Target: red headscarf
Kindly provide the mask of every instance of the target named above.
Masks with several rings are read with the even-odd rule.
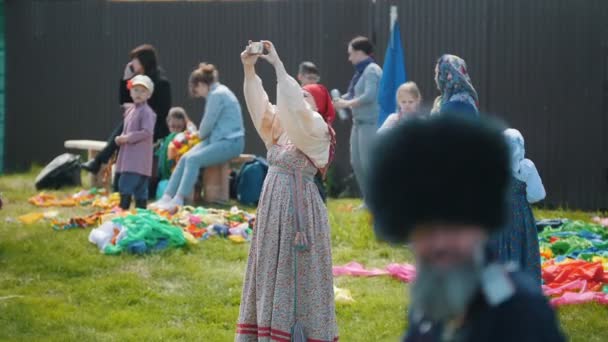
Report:
[[[336,115],[334,106],[329,93],[327,89],[323,85],[319,84],[308,84],[302,88],[312,95],[314,99],[319,113],[329,125],[332,125]]]

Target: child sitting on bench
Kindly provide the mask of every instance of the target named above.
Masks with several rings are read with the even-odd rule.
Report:
[[[165,138],[162,141],[156,152],[156,156],[158,157],[158,165],[157,172],[159,181],[156,194],[156,198],[159,199],[163,194],[176,163],[175,158],[169,150],[170,144],[178,134],[187,131],[193,133],[197,133],[197,126],[191,121],[186,112],[182,107],[174,107],[169,110],[167,118],[167,124],[171,133]]]

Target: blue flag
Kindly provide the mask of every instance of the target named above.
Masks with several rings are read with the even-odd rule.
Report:
[[[393,26],[389,43],[387,47],[383,68],[383,75],[379,85],[378,102],[380,106],[380,111],[378,121],[378,127],[381,126],[389,115],[396,112],[397,107],[396,92],[399,86],[405,82],[407,78],[406,73],[404,55],[401,40],[399,22],[395,22]]]

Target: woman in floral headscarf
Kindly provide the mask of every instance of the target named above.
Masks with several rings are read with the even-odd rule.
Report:
[[[478,115],[478,95],[472,84],[470,77],[467,71],[466,61],[459,57],[454,55],[444,54],[438,61],[435,70],[435,79],[437,87],[442,94],[436,98],[431,114],[436,114],[453,112]]]

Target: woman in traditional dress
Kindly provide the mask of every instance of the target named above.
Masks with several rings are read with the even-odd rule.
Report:
[[[509,201],[510,205],[510,216],[507,225],[492,237],[489,243],[492,253],[502,262],[506,263],[511,262],[516,264],[521,270],[526,272],[534,278],[540,287],[541,281],[541,274],[540,253],[536,223],[530,203],[538,202],[544,199],[546,194],[541,178],[533,162],[525,157],[524,138],[517,129],[507,129],[504,133],[511,151],[511,158],[512,178]]]
[[[288,75],[272,43],[264,40],[264,54],[251,54],[249,47],[241,54],[245,74],[244,91],[247,107],[255,127],[268,149],[267,159],[270,165],[258,206],[256,224],[250,249],[236,333],[236,341],[334,341],[338,340],[334,300],[330,233],[326,208],[314,183],[314,177],[317,170],[325,171],[332,158],[335,139],[332,129],[317,112],[313,98],[305,93],[294,78]],[[258,58],[264,59],[274,66],[277,79],[277,104],[272,106],[255,69]]]

